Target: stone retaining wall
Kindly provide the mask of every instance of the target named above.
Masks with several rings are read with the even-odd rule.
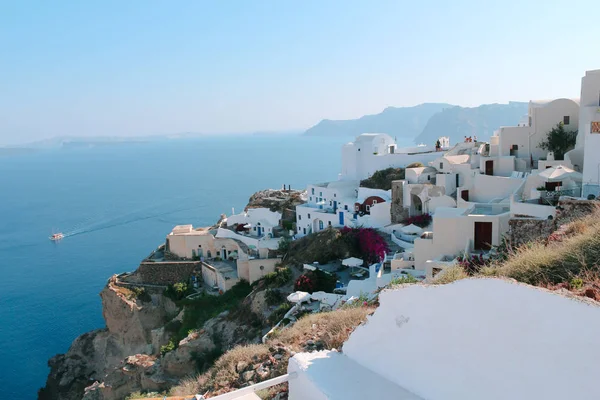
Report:
[[[530,218],[510,218],[509,223],[510,228],[509,235],[511,244],[517,247],[523,244],[530,242],[548,238],[549,235],[556,230],[557,224],[555,220],[549,220]]]
[[[188,262],[142,262],[135,273],[140,283],[159,285],[166,285],[188,281],[195,269],[200,269],[200,261],[190,261]]]
[[[600,202],[596,201],[584,200],[568,198],[561,198],[558,204],[557,217],[553,220],[539,219],[523,216],[517,216],[509,220],[510,230],[509,235],[512,246],[519,246],[525,243],[540,240],[545,240],[556,230],[562,225],[572,222],[573,220],[581,218],[592,213],[600,208]]]
[[[561,198],[558,204],[560,208],[557,213],[557,220],[559,224],[567,223],[579,218],[583,217],[592,213],[600,208],[600,202],[596,200],[587,200],[568,198]]]

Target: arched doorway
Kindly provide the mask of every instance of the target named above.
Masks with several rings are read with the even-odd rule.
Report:
[[[315,219],[313,222],[313,232],[318,232],[324,229],[324,225],[323,221],[319,219]]]
[[[411,195],[411,199],[410,216],[412,217],[420,215],[422,215],[423,211],[423,205],[422,201],[419,196],[418,196],[414,194]]]

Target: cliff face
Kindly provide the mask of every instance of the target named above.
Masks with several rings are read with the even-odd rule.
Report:
[[[128,291],[115,285],[113,277],[99,295],[102,297],[103,313],[107,328],[86,333],[76,338],[67,353],[55,356],[48,362],[51,369],[46,385],[39,393],[39,399],[58,399],[62,400],[81,399],[85,388],[97,380],[102,380],[111,369],[122,364],[127,356],[137,354],[152,354],[159,351],[159,346],[165,343],[166,338],[161,336],[161,330],[165,322],[176,316],[179,310],[171,300],[159,294],[151,294],[151,301],[143,302],[128,295]]]
[[[212,363],[207,354],[216,354],[240,344],[258,343],[263,332],[255,326],[255,309],[259,308],[258,314],[262,315],[264,310],[255,304],[256,295],[251,295],[230,312],[226,311],[206,321],[201,329],[192,331],[179,343],[176,349],[161,355],[160,348],[169,342],[172,334],[166,329],[168,325],[183,318],[183,311],[158,290],[143,301],[135,297],[134,292],[116,285],[114,276],[100,294],[107,328],[85,333],[75,340],[66,354],[57,355],[48,362],[51,370],[45,387],[39,391],[39,399],[70,400],[119,400],[134,392],[163,392],[174,386],[182,379],[196,372],[199,367],[210,367],[201,363]]]

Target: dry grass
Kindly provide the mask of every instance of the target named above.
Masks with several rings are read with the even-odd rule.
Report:
[[[460,266],[455,266],[446,269],[441,273],[435,276],[431,281],[432,284],[446,284],[462,279],[467,278],[468,276],[464,269]]]
[[[321,341],[326,349],[340,348],[355,328],[366,320],[367,316],[376,309],[372,306],[343,309],[330,312],[309,315],[302,318],[292,326],[275,333],[270,341],[266,344],[258,344],[243,346],[238,346],[230,350],[220,357],[210,369],[204,374],[182,380],[179,385],[171,389],[170,395],[186,395],[210,391],[212,395],[222,392],[230,391],[240,386],[240,373],[236,368],[239,362],[244,362],[250,365],[260,363],[272,358],[271,351],[272,347],[285,346],[288,350],[299,351],[304,351],[304,345],[307,340]],[[287,354],[271,367],[271,375],[264,379],[269,379],[286,373],[289,354]]]
[[[237,346],[223,354],[206,373],[182,380],[179,385],[171,389],[170,394],[175,395],[186,395],[198,393],[209,390],[214,390],[218,388],[233,385],[238,382],[240,373],[236,369],[238,362],[244,362],[250,365],[268,358],[270,353],[269,346],[262,344],[251,344],[253,345]]]
[[[328,349],[339,348],[348,338],[351,332],[359,325],[366,320],[367,316],[375,311],[375,307],[357,307],[355,308],[340,309],[335,311],[308,315],[298,321],[290,327],[275,333],[272,337],[272,341],[278,341],[283,343],[295,351],[303,351],[302,344],[308,340],[320,340],[324,343],[324,347]]]
[[[482,269],[481,274],[491,276],[505,276],[533,285],[544,285],[570,281],[574,277],[579,275],[584,271],[595,271],[600,263],[600,213],[596,212],[571,223],[564,230],[564,237],[562,241],[551,242],[547,244],[541,243],[534,243],[518,248],[506,261],[496,263]]]

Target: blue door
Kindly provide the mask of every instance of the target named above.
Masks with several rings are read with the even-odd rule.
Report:
[[[333,201],[333,207],[335,213],[337,210],[337,201]]]
[[[261,236],[261,227],[257,227],[258,236]]]
[[[344,226],[344,214],[345,213],[341,212],[339,214],[339,221],[340,225]]]

